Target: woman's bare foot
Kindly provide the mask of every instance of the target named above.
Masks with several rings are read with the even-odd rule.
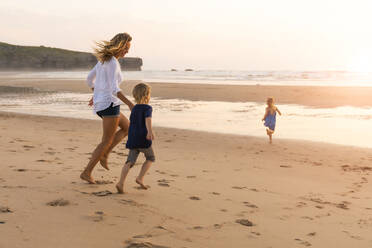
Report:
[[[107,164],[108,157],[106,155],[102,155],[104,156],[100,159],[100,162],[101,166],[107,170],[109,170],[108,163]]]
[[[146,190],[150,187],[145,185],[144,186],[143,181],[140,181],[137,177],[135,181],[135,182],[140,185],[141,189],[144,189]]]
[[[91,184],[95,184],[95,182],[93,178],[84,171],[84,172],[81,173],[80,177],[81,179],[86,181]]]
[[[116,184],[116,188],[119,194],[124,194],[124,190],[122,185],[121,187],[119,184]]]

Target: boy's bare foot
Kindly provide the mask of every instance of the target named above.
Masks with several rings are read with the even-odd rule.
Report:
[[[86,181],[91,184],[95,184],[95,182],[93,178],[89,175],[88,175],[84,172],[82,172],[80,176],[81,179]]]
[[[109,170],[108,163],[107,164],[108,157],[104,155],[100,160],[100,162],[101,166],[107,170]]]
[[[142,181],[140,181],[137,177],[135,181],[135,182],[140,185],[141,188],[146,190],[150,187],[145,185],[144,185]]]
[[[119,184],[115,184],[117,185],[115,186],[119,194],[124,194],[124,190],[122,185],[121,187]]]

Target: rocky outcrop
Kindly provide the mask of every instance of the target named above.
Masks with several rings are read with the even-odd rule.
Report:
[[[63,49],[46,47],[42,46],[38,47],[32,46],[18,46],[0,42],[0,70],[17,70],[21,69],[46,70],[61,70],[65,69],[69,70],[82,69],[88,69],[94,66],[98,62],[92,54],[83,52],[72,51]],[[143,63],[141,58],[131,57],[127,57],[119,60],[123,70],[131,70],[140,71]]]

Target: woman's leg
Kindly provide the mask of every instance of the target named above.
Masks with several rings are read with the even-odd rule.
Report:
[[[115,132],[117,129],[119,122],[119,117],[104,117],[103,120],[103,134],[101,143],[98,145],[92,154],[92,156],[87,166],[80,176],[83,180],[87,181],[90,183],[95,183],[93,178],[92,178],[91,174],[95,166],[98,162],[102,156],[107,150],[113,141]]]
[[[109,170],[107,163],[109,153],[111,152],[113,148],[125,138],[128,134],[129,124],[129,120],[121,113],[120,112],[119,120],[119,124],[120,130],[118,130],[115,134],[115,136],[109,148],[108,149],[101,158],[100,160],[100,164],[106,169]]]

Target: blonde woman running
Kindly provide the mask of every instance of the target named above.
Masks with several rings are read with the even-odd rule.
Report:
[[[132,39],[130,35],[126,33],[119,33],[113,37],[110,41],[105,41],[98,43],[95,52],[98,62],[95,66],[89,73],[87,79],[87,84],[94,92],[93,97],[90,102],[90,105],[94,105],[94,110],[98,116],[102,118],[103,130],[103,134],[101,143],[97,145],[88,164],[80,176],[81,179],[93,184],[96,183],[92,176],[92,172],[94,168],[99,161],[104,168],[108,170],[107,161],[108,155],[113,148],[128,134],[129,122],[127,118],[120,112],[120,103],[119,99],[127,105],[131,110],[134,104],[126,98],[119,87],[123,79],[118,59],[125,56],[129,51]],[[118,126],[121,128],[117,131]]]

